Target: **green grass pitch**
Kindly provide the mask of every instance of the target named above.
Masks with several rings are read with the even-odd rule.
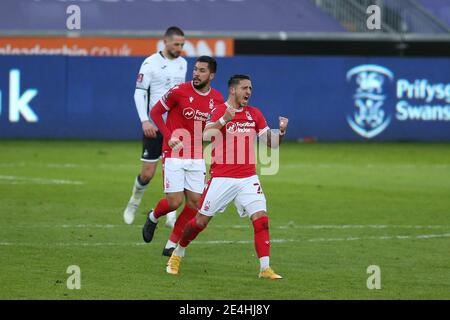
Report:
[[[160,170],[145,195],[134,225],[123,224],[122,213],[130,195],[133,180],[140,168],[140,142],[22,141],[0,141],[0,299],[318,299],[450,299],[450,145],[417,143],[333,143],[305,144],[287,143],[282,145],[280,170],[277,175],[260,177],[267,198],[272,242],[271,266],[285,278],[279,281],[257,279],[259,265],[253,248],[253,231],[249,220],[239,218],[233,205],[213,220],[209,226],[188,248],[178,276],[165,274],[166,257],[160,255],[169,234],[168,228],[159,225],[152,243],[145,245],[140,235],[146,212],[163,195]],[[66,283],[71,274],[65,273],[70,265],[79,265],[81,272],[81,290],[68,290]],[[381,274],[381,289],[368,290],[367,281],[370,276],[366,269],[372,265],[380,266]]]

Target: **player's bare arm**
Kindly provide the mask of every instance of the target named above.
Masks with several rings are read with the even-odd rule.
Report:
[[[287,128],[288,124],[288,118],[280,116],[279,119],[279,128],[278,130],[274,130],[270,129],[268,130],[260,136],[260,140],[264,143],[266,143],[267,146],[271,148],[278,148],[282,141],[286,133]]]
[[[148,121],[143,121],[142,124],[142,129],[144,133],[145,136],[151,138],[155,138],[158,130],[158,128],[153,125]]]

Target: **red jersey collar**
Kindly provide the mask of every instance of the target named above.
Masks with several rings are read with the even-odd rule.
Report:
[[[236,109],[236,112],[240,112],[244,111],[244,109],[245,107],[240,108],[242,109]],[[226,102],[225,101],[225,105],[228,107],[232,108],[232,106],[231,106]]]
[[[194,91],[200,95],[205,96],[209,95],[211,91],[212,88],[210,87],[208,91],[204,93],[200,91],[199,91],[194,87],[193,82],[192,80],[191,83],[190,81],[192,87]]]

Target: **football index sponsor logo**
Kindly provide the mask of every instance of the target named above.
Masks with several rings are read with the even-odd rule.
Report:
[[[226,129],[228,133],[233,134],[237,132],[240,133],[249,133],[253,130],[255,129],[255,122],[228,122],[226,126]]]
[[[185,108],[184,108],[182,112],[184,117],[187,119],[193,119],[197,121],[201,121],[205,122],[207,121],[210,114],[209,112],[202,112],[199,110],[194,110],[193,108],[189,107]]]
[[[192,119],[194,117],[195,113],[194,109],[189,107],[184,109],[183,110],[183,116],[187,119]]]
[[[209,112],[202,112],[199,110],[194,110],[193,108],[189,107],[183,109],[183,116],[187,119],[192,119],[192,118],[197,121],[201,121],[206,122],[208,119],[210,115]]]
[[[347,121],[350,127],[359,135],[368,139],[375,137],[385,130],[390,124],[393,116],[383,109],[383,105],[386,99],[383,89],[383,85],[387,82],[392,82],[394,79],[394,75],[389,69],[376,65],[362,65],[351,69],[347,74],[347,81],[352,83],[353,79],[358,86],[353,97],[356,109],[352,114],[347,115]]]
[[[226,131],[231,134],[233,134],[237,131],[237,127],[235,123],[233,122],[228,122],[226,125]]]

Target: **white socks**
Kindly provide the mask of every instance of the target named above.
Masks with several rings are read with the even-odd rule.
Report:
[[[158,219],[156,219],[154,215],[154,211],[150,211],[152,212],[149,214],[149,219],[154,223],[158,223]]]
[[[137,202],[140,202],[142,199],[143,195],[149,184],[148,182],[146,185],[141,185],[139,182],[137,176],[133,187],[132,196]]]
[[[260,261],[260,271],[262,271],[268,267],[269,267],[269,260],[270,260],[269,256],[264,256],[259,259]]]
[[[186,248],[179,245],[178,244],[174,251],[174,255],[181,257],[184,257],[185,253],[185,250]]]
[[[174,248],[175,248],[177,244],[173,242],[170,240],[168,240],[166,244],[165,249]]]

